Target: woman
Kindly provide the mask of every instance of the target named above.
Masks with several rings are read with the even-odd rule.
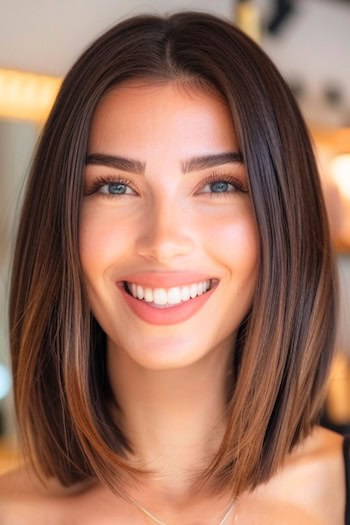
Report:
[[[207,14],[188,12],[165,17],[139,16],[124,21],[99,38],[79,59],[66,77],[42,135],[28,183],[15,253],[10,303],[11,347],[18,428],[28,465],[1,478],[1,523],[138,524],[146,523],[181,524],[344,524],[346,497],[343,438],[318,425],[335,338],[337,307],[337,281],[321,187],[308,134],[289,88],[261,49],[231,24]]]

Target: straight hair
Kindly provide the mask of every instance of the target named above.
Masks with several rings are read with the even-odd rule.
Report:
[[[119,494],[123,494],[123,486],[150,471],[129,466],[125,452],[133,452],[132,444],[111,417],[110,404],[114,402],[106,371],[106,337],[90,309],[79,256],[79,217],[83,191],[83,178],[91,120],[100,98],[123,81],[135,79],[157,82],[172,82],[211,89],[223,96],[231,112],[240,150],[247,170],[250,193],[259,231],[260,253],[257,284],[250,311],[240,324],[235,346],[232,350],[232,379],[227,398],[227,428],[219,450],[200,475],[202,483],[211,480],[217,490],[230,487],[234,496],[254,488],[272,477],[295,446],[308,436],[319,420],[326,389],[326,382],[334,349],[338,306],[337,274],[322,191],[312,146],[306,126],[289,87],[266,54],[249,38],[232,24],[213,15],[190,11],[165,16],[139,15],[122,21],[100,37],[81,55],[64,80],[39,142],[28,179],[15,250],[10,293],[10,340],[18,434],[23,453],[40,479],[54,476],[66,487],[82,482],[102,482]]]

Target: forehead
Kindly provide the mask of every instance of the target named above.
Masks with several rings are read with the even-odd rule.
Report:
[[[160,147],[172,146],[180,148],[185,155],[186,146],[191,147],[195,145],[205,153],[214,148],[231,148],[236,145],[236,136],[231,112],[222,95],[212,89],[176,82],[160,82],[140,80],[134,80],[125,82],[117,86],[103,96],[97,107],[92,120],[89,143],[90,148],[103,149],[105,153],[107,148],[122,148],[126,153],[125,148],[147,148],[156,144]]]

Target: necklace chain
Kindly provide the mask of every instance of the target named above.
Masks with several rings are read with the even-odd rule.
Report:
[[[157,518],[153,515],[135,500],[132,500],[132,503],[136,505],[144,514],[153,520],[153,522],[158,524],[159,525],[167,525],[167,524]],[[233,503],[224,516],[218,525],[225,525],[226,522],[229,517],[233,511],[234,510],[235,504]]]

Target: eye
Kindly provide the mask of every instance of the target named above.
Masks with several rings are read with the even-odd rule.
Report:
[[[131,182],[127,179],[116,177],[98,177],[94,182],[92,186],[86,193],[86,195],[98,194],[104,197],[113,198],[120,197],[124,195],[128,195],[131,193],[127,193],[127,189]]]
[[[231,175],[219,174],[214,173],[210,176],[204,181],[205,185],[204,187],[208,186],[212,191],[202,193],[208,193],[211,197],[220,196],[229,196],[236,193],[248,193],[248,190],[242,181]],[[232,189],[229,189],[231,185]]]
[[[243,183],[243,182],[232,175],[228,174],[218,174],[214,173],[202,181],[202,189],[209,187],[209,191],[203,191],[199,194],[207,194],[211,197],[227,197],[239,193],[248,193],[248,190]],[[115,199],[116,198],[130,195],[134,195],[134,191],[130,186],[131,182],[127,179],[113,176],[109,177],[104,176],[96,179],[91,187],[87,190],[85,194],[88,195],[96,194],[102,197]]]
[[[126,181],[119,181],[114,182],[110,182],[103,185],[99,187],[99,193],[107,194],[112,195],[121,195],[126,193],[125,189],[127,185]]]

